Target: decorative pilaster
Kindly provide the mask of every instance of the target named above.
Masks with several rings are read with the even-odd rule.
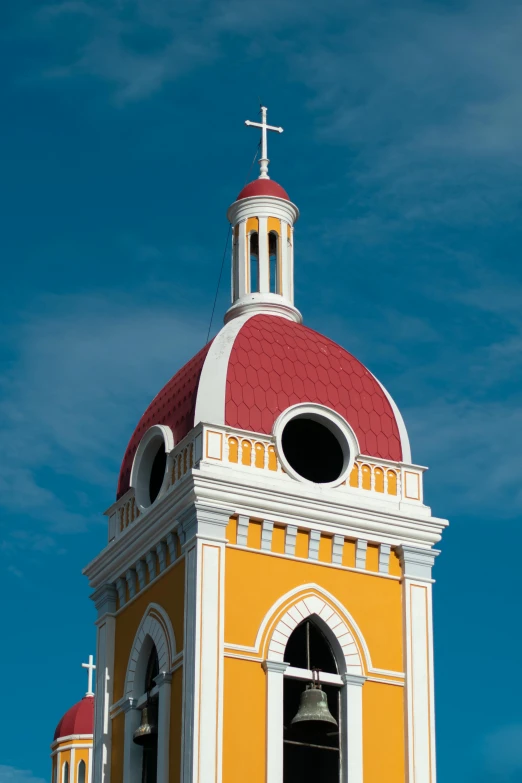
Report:
[[[182,783],[221,783],[222,773],[223,694],[224,597],[225,530],[230,518],[230,512],[206,508],[191,508],[181,522],[184,532],[185,574],[185,612],[183,684],[182,763]]]
[[[345,731],[342,737],[342,749],[343,757],[346,761],[343,774],[344,776],[343,783],[363,783],[363,697],[362,688],[367,678],[363,676],[344,673],[341,677],[345,686],[341,692],[341,706]]]
[[[101,586],[92,596],[98,613],[97,626],[96,685],[94,736],[93,780],[97,783],[110,783],[111,721],[109,715],[109,709],[112,704],[113,694],[114,649],[115,641],[115,616],[117,595],[115,587],[111,584]]]
[[[435,557],[440,553],[436,550],[422,549],[403,545],[399,550],[403,572],[406,684],[408,739],[408,783],[436,783],[434,694],[433,647],[432,602],[432,581],[431,572]]]
[[[158,706],[158,748],[157,771],[157,783],[169,783],[169,763],[170,741],[170,711],[172,674],[161,672],[155,679],[159,691]]]
[[[267,756],[266,777],[267,783],[283,783],[283,767],[284,747],[283,743],[284,697],[284,673],[288,667],[288,663],[267,660],[262,663],[267,676],[267,709],[266,714],[267,718],[266,725]]]
[[[141,717],[141,711],[137,707],[137,699],[129,697],[123,706],[124,718],[124,745],[123,768],[123,780],[127,783],[140,783],[142,771],[142,749],[133,740],[134,734],[140,725]]]

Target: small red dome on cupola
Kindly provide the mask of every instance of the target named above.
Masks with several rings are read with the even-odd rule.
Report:
[[[267,196],[280,198],[289,201],[290,199],[284,188],[274,181],[270,179],[262,179],[261,178],[253,181],[246,185],[241,191],[237,197],[237,200],[255,196]]]
[[[58,724],[55,731],[54,740],[73,735],[92,735],[94,724],[94,697],[91,695],[86,695],[66,712]]]

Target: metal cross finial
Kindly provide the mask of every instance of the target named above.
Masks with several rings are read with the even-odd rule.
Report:
[[[93,684],[93,673],[96,668],[93,662],[93,656],[89,655],[88,663],[82,663],[82,667],[88,669],[88,690],[85,696],[95,696],[92,688]]]
[[[266,121],[267,111],[267,107],[261,106],[261,122],[244,121],[246,125],[261,128],[261,156],[259,161],[260,165],[260,174],[258,178],[269,179],[268,172],[268,165],[269,161],[267,155],[267,130],[274,131],[279,133],[283,133],[283,128],[268,125]]]

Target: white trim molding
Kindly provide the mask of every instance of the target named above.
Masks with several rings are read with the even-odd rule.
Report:
[[[344,673],[342,676],[344,687],[341,692],[341,707],[344,724],[344,730],[342,735],[343,769],[344,783],[363,783],[363,699],[362,688],[367,678],[362,676]]]
[[[438,551],[402,546],[401,557],[405,576],[403,582],[403,604],[405,639],[407,725],[407,759],[408,783],[436,783],[435,730],[433,654],[432,588],[431,569]]]
[[[340,614],[323,599],[315,595],[309,594],[292,605],[279,620],[272,632],[268,648],[267,659],[276,662],[283,662],[287,642],[294,629],[307,618],[313,617],[318,626],[331,643],[339,651],[336,656],[340,671],[360,676],[364,674],[362,658],[358,645],[352,632]]]
[[[94,730],[93,777],[96,783],[110,783],[111,727],[109,712],[113,699],[115,636],[115,617],[117,594],[115,587],[111,584],[105,584],[96,590],[92,597],[98,612],[97,626],[96,685]]]
[[[296,480],[311,486],[325,488],[338,486],[346,480],[352,469],[355,459],[361,453],[357,438],[352,428],[341,414],[323,405],[316,403],[298,403],[287,408],[280,414],[274,423],[272,431],[275,437],[278,457],[285,471]],[[343,467],[338,477],[331,481],[318,484],[305,478],[297,472],[287,460],[282,444],[282,438],[285,427],[292,419],[304,419],[312,420],[324,426],[333,434],[342,450],[343,454]]]
[[[153,692],[157,690],[158,698],[158,752],[157,783],[169,783],[169,730],[170,724],[171,684],[172,676],[170,671],[177,654],[176,641],[170,618],[164,609],[156,603],[150,603],[141,621],[133,643],[126,672],[124,701],[122,708],[125,715],[124,742],[124,783],[138,783],[141,779],[141,765],[142,751],[133,741],[133,736],[140,723],[142,702],[144,697],[144,687],[147,665],[151,651],[155,646],[158,657],[159,671]]]
[[[360,652],[357,658],[345,658],[340,667],[340,672],[347,671],[354,674],[364,674],[369,673],[384,674],[401,677],[403,673],[381,670],[373,667],[369,650],[363,635],[354,618],[335,596],[316,583],[307,583],[295,587],[276,600],[266,613],[258,629],[254,646],[241,645],[226,641],[225,645],[227,649],[257,655],[263,660],[267,658],[271,660],[282,661],[281,648],[277,648],[277,642],[273,647],[274,655],[266,653],[266,649],[271,643],[274,628],[290,610],[304,600],[306,608],[301,610],[302,616],[298,622],[289,621],[292,629],[307,616],[318,610],[322,612],[319,621],[323,631],[332,642],[337,645],[337,638],[341,647],[350,656],[356,652],[348,645],[348,636],[344,634],[350,634]],[[333,625],[335,616],[339,617],[342,628],[348,629],[336,636],[325,621],[326,616]],[[280,614],[286,604],[288,607],[285,615]],[[324,603],[330,609],[322,608]]]
[[[243,325],[252,317],[253,312],[241,317],[235,318],[223,327],[213,340],[205,359],[199,381],[196,400],[194,419],[194,426],[201,422],[211,422],[215,425],[225,425],[225,407],[226,381],[230,357],[234,343]]]
[[[306,619],[312,619],[329,640],[341,675],[341,739],[340,747],[343,760],[342,769],[342,783],[363,783],[363,711],[362,687],[366,681],[362,656],[354,635],[340,613],[318,595],[308,593],[305,597],[297,596],[295,601],[272,627],[269,633],[267,659],[262,663],[267,676],[267,746],[266,751],[267,783],[283,783],[284,739],[283,719],[284,681],[285,674],[300,678],[304,674],[299,670],[290,670],[284,659],[287,642],[296,627]],[[325,679],[333,679],[331,675],[325,675]]]
[[[174,436],[169,426],[161,424],[157,424],[150,427],[143,436],[139,444],[134,457],[131,471],[130,486],[135,492],[136,502],[140,511],[143,512],[151,506],[154,501],[162,496],[166,492],[169,485],[169,478],[172,466],[169,457],[175,445]],[[163,444],[166,455],[165,469],[162,483],[157,496],[151,501],[149,490],[150,473],[157,453]]]
[[[125,697],[138,699],[142,694],[141,682],[144,678],[149,655],[153,644],[155,645],[158,655],[160,673],[169,673],[176,657],[177,653],[176,641],[171,621],[165,610],[156,603],[151,603],[147,608],[135,636],[128,663],[125,681]]]
[[[182,750],[182,783],[221,783],[222,777],[224,632],[224,617],[225,531],[231,513],[208,508],[191,507],[182,521],[186,533],[184,546],[185,556],[185,615],[184,638]]]
[[[283,783],[283,765],[284,753],[283,736],[284,702],[284,673],[288,666],[288,663],[270,660],[266,660],[262,664],[267,676],[266,693],[266,735],[267,739],[266,756],[266,783]]]

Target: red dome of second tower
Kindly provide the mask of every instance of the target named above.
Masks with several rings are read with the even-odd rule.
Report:
[[[94,697],[91,695],[86,695],[66,712],[58,724],[55,731],[54,740],[73,735],[92,735],[94,724]]]

